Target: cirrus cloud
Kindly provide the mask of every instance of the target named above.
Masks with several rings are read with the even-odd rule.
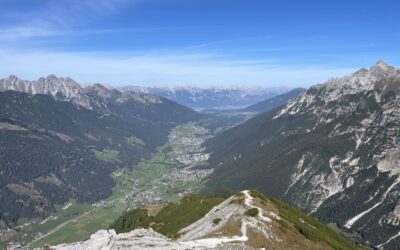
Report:
[[[262,86],[306,86],[323,81],[328,78],[338,76],[352,72],[354,69],[345,68],[299,67],[283,67],[273,60],[228,60],[213,54],[180,53],[174,54],[139,54],[133,55],[113,54],[98,52],[84,53],[86,52],[76,53],[48,52],[44,51],[30,52],[0,51],[0,64],[4,66],[0,67],[0,75],[6,76],[10,74],[15,74],[24,78],[33,79],[50,74],[69,76],[80,82],[87,83],[99,82],[117,85],[123,85],[136,83],[143,84],[189,84],[202,85],[237,84],[244,85],[248,84]]]

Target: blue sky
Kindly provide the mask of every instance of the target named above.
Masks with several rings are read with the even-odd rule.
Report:
[[[0,0],[0,76],[4,77],[13,74],[29,80],[53,73],[62,76],[69,76],[83,83],[98,82],[118,85],[137,84],[253,85],[270,87],[275,86],[307,86],[324,81],[328,78],[343,75],[362,67],[369,67],[381,58],[391,65],[400,65],[400,19],[398,15],[400,2],[395,0],[349,0],[345,1],[295,0],[115,0]]]

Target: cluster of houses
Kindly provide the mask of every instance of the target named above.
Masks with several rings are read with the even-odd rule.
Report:
[[[193,164],[197,162],[204,161],[208,160],[209,156],[209,154],[199,153],[199,152],[197,153],[180,155],[176,157],[176,160],[183,164],[188,165],[189,165]]]
[[[172,173],[171,176],[170,176],[173,181],[185,181],[183,182],[191,181],[195,182],[200,181],[211,174],[213,171],[213,169],[197,170],[183,169]]]
[[[150,190],[148,191],[139,191],[134,195],[135,199],[135,203],[140,204],[146,205],[149,204],[158,204],[162,202],[162,200],[159,193],[155,191]]]

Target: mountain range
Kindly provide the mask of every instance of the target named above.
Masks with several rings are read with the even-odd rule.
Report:
[[[225,110],[240,109],[265,100],[288,91],[288,88],[272,88],[250,87],[213,87],[205,88],[189,86],[126,86],[119,89],[126,91],[127,90],[134,91],[138,93],[151,94],[161,96],[167,98],[185,106],[190,107],[196,110],[210,110],[208,109]]]
[[[257,116],[209,140],[205,145],[211,154],[209,162],[214,171],[210,177],[205,192],[212,190],[219,186],[240,190],[254,188],[270,196],[278,198],[290,203],[325,222],[335,224],[343,230],[356,235],[377,248],[396,249],[400,248],[400,198],[399,158],[400,112],[400,70],[380,61],[369,69],[362,69],[348,76],[331,79],[324,83],[313,86],[283,106]]]
[[[198,120],[203,116],[190,109],[162,97],[112,90],[98,84],[86,87],[82,87],[70,78],[61,78],[52,75],[35,81],[23,81],[14,76],[0,80],[0,153],[1,157],[0,194],[0,220],[10,225],[15,225],[20,218],[43,217],[55,209],[55,204],[63,204],[70,199],[92,203],[109,196],[115,183],[110,174],[118,168],[131,168],[144,159],[149,158],[156,148],[167,141],[170,130],[180,124]]]

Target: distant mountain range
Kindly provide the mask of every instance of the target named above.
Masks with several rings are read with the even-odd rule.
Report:
[[[164,97],[174,101],[182,105],[198,110],[217,109],[217,110],[240,109],[289,91],[291,89],[285,88],[271,88],[249,87],[216,87],[204,88],[188,86],[169,86],[165,87],[161,86],[127,86],[125,87],[119,88],[124,91],[134,91],[138,93],[152,94]]]
[[[116,168],[132,167],[142,160],[150,157],[157,147],[165,143],[171,129],[182,123],[199,120],[202,116],[191,109],[164,98],[146,94],[140,94],[109,89],[99,84],[86,87],[82,87],[70,78],[60,78],[52,75],[35,81],[25,81],[13,76],[0,80],[0,161],[1,165],[0,178],[0,219],[10,225],[15,224],[18,219],[45,216],[54,209],[54,204],[62,204],[72,198],[82,202],[93,202],[111,195],[111,189],[115,184],[110,175]]]
[[[223,186],[237,190],[256,188],[266,194],[286,201],[326,222],[334,223],[344,230],[354,233],[377,248],[400,249],[399,225],[400,221],[400,150],[400,70],[386,64],[381,61],[369,69],[362,69],[348,76],[332,79],[323,84],[318,84],[303,92],[284,106],[262,114],[209,140],[205,145],[211,154],[209,166],[215,169],[208,183],[208,190],[212,190],[219,186]]]

